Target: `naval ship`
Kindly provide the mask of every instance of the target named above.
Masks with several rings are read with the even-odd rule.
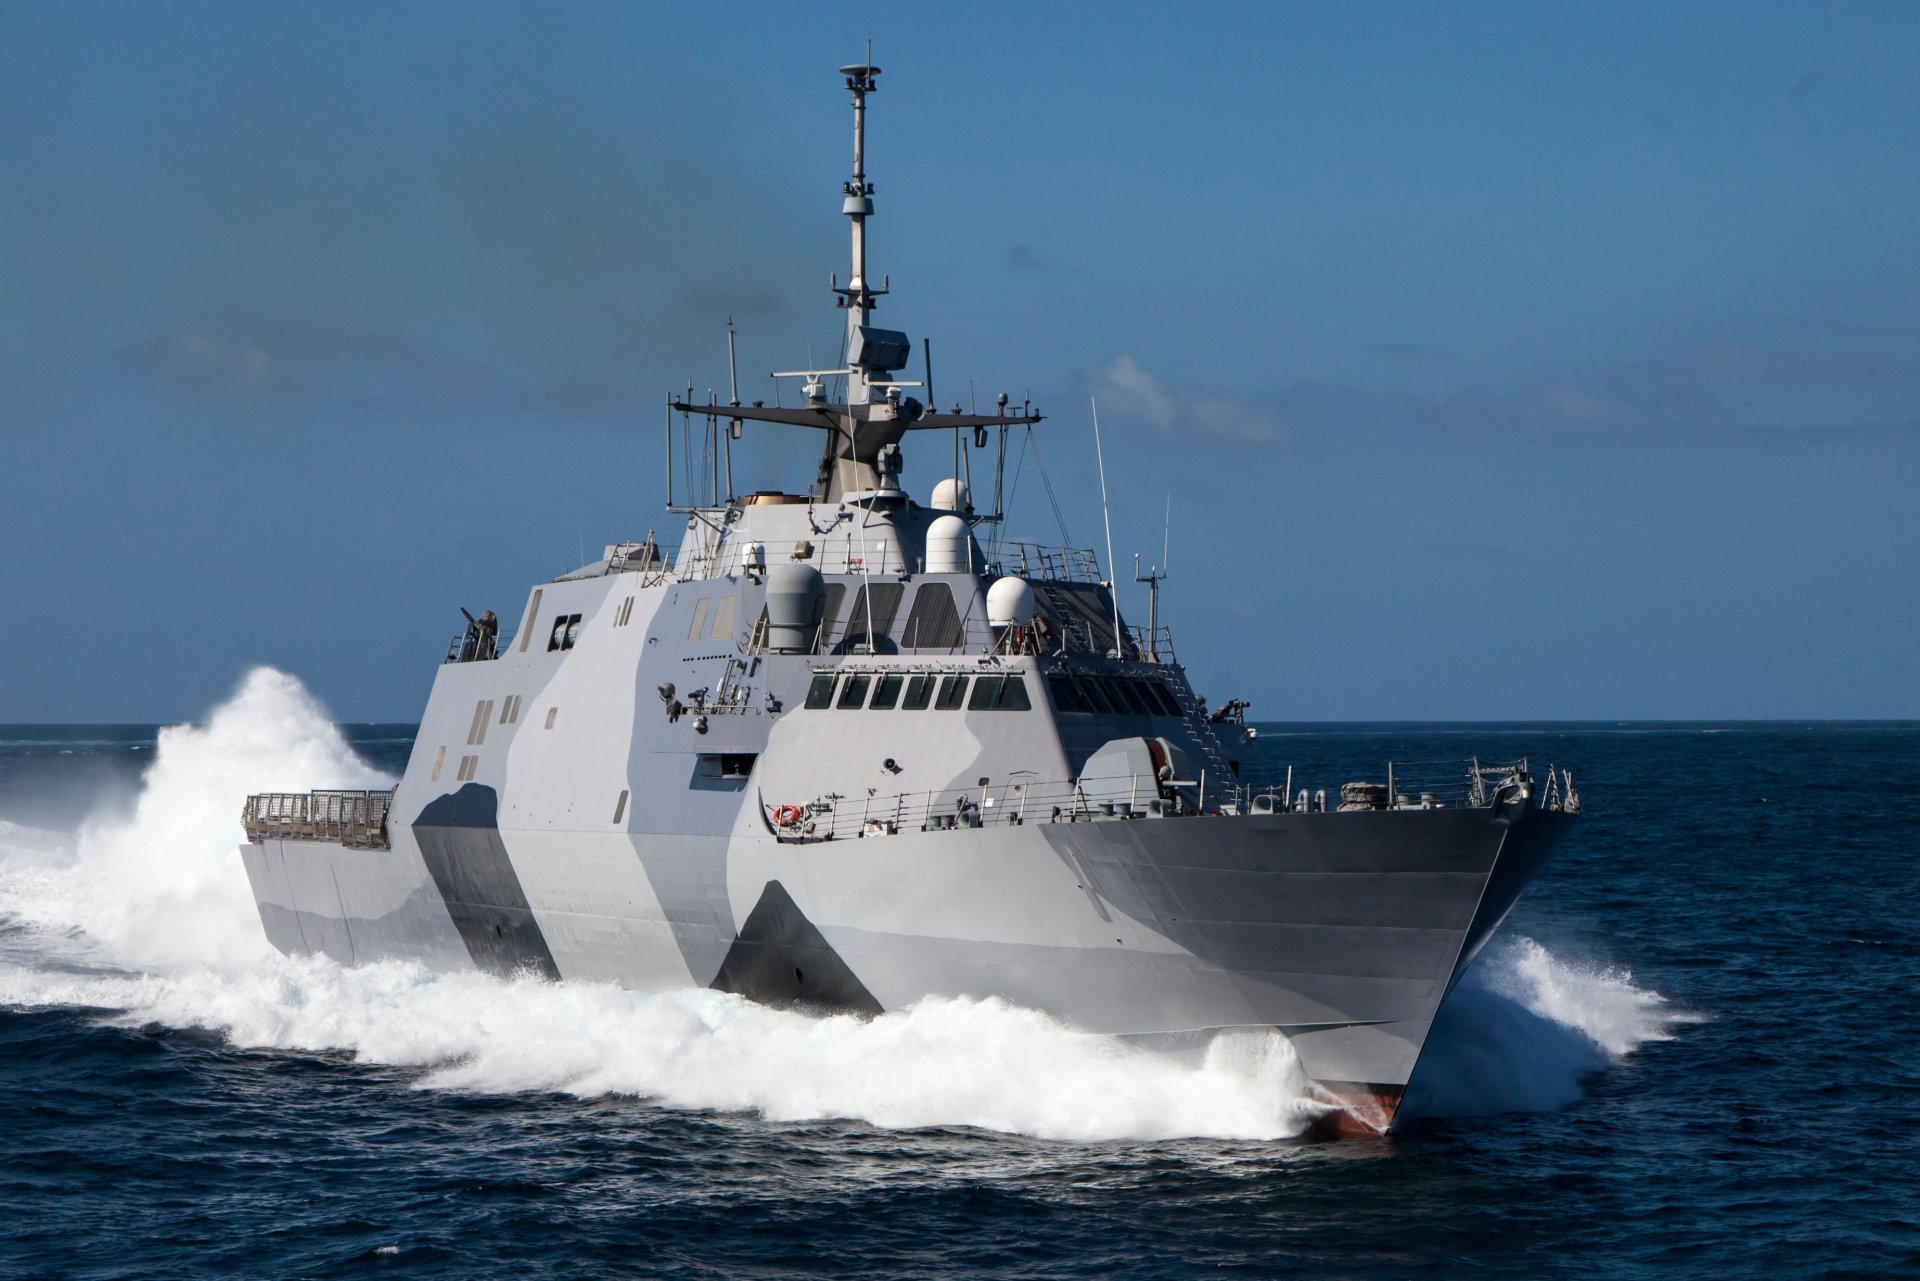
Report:
[[[643,991],[705,986],[773,1005],[874,1016],[929,996],[997,997],[1166,1052],[1190,1052],[1228,1029],[1270,1029],[1286,1035],[1341,1133],[1389,1131],[1437,1011],[1579,810],[1570,774],[1470,761],[1419,777],[1404,763],[1327,790],[1260,769],[1239,699],[1209,713],[1158,620],[1157,574],[1146,628],[1122,618],[1112,571],[1091,552],[1008,541],[1003,503],[974,500],[974,463],[1001,491],[1009,433],[1031,432],[1042,415],[1001,395],[990,414],[932,407],[930,343],[917,380],[910,337],[871,323],[890,282],[874,287],[865,254],[875,190],[865,169],[865,111],[879,68],[842,67],[853,115],[852,171],[839,196],[851,229],[851,270],[831,288],[845,319],[843,359],[830,368],[788,371],[794,403],[666,397],[666,505],[683,522],[677,549],[649,537],[608,546],[602,558],[530,588],[516,628],[504,636],[490,612],[454,639],[439,666],[405,774],[391,791],[253,795],[245,802],[243,858],[267,937],[282,952],[622,984]],[[821,433],[819,472],[794,492],[732,493],[731,447],[748,425]],[[921,503],[902,482],[908,440],[945,475]],[[696,475],[675,467],[698,448]]]

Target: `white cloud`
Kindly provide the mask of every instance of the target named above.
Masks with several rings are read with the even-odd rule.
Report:
[[[1218,391],[1168,384],[1147,371],[1130,354],[1122,354],[1084,376],[1090,394],[1123,417],[1159,435],[1224,443],[1269,443],[1282,437],[1284,423],[1277,405]]]

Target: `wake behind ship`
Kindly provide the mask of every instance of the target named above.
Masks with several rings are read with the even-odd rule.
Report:
[[[1329,794],[1252,770],[1238,701],[1209,714],[1160,624],[1129,626],[1093,553],[1007,541],[1000,503],[975,505],[971,470],[992,465],[997,496],[1009,432],[1031,431],[1041,415],[1000,397],[993,413],[937,412],[908,335],[869,323],[888,285],[872,286],[864,243],[875,191],[865,172],[864,114],[879,68],[842,68],[854,111],[852,174],[840,194],[852,230],[843,364],[779,375],[799,383],[796,406],[667,398],[668,508],[686,518],[677,550],[646,539],[611,545],[600,559],[531,589],[511,635],[484,614],[455,640],[438,671],[407,770],[392,792],[275,794],[248,798],[243,856],[267,936],[281,951],[603,981],[649,990],[707,986],[768,1003],[877,1015],[928,995],[1000,996],[1090,1031],[1191,1048],[1228,1029],[1278,1029],[1350,1129],[1388,1129],[1438,1008],[1578,812],[1570,777],[1472,761],[1437,774],[1395,765]],[[804,490],[734,494],[729,460],[747,422],[822,433],[819,472]],[[902,486],[906,439],[952,469],[922,504]],[[703,471],[675,479],[675,448],[698,445]]]

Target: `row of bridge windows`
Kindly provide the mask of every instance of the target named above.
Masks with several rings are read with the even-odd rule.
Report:
[[[827,673],[814,676],[805,701],[807,709],[874,710],[1031,710],[1032,702],[1024,679],[1021,675],[948,676],[871,673],[855,673],[843,676]]]
[[[843,675],[824,672],[813,677],[804,704],[810,710],[1031,710],[1032,703],[1024,677],[1018,674],[981,676],[918,674],[854,673]],[[1046,677],[1054,706],[1063,713],[1179,717],[1183,714],[1173,694],[1158,680],[1058,674]]]
[[[1110,678],[1106,676],[1054,674],[1046,679],[1054,704],[1061,712],[1101,714],[1181,717],[1182,712],[1175,698],[1161,681],[1152,679]]]

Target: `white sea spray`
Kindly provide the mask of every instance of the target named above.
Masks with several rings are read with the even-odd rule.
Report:
[[[809,1017],[703,989],[639,994],[608,985],[432,972],[405,962],[346,968],[320,958],[284,958],[266,946],[238,852],[240,802],[250,791],[387,786],[392,780],[356,756],[320,704],[293,677],[261,667],[201,725],[163,729],[133,809],[99,815],[73,833],[44,832],[0,821],[0,916],[8,935],[0,968],[0,1005],[94,1007],[109,1021],[209,1029],[244,1047],[346,1053],[361,1061],[413,1070],[420,1088],[501,1093],[533,1091],[640,1097],[668,1107],[756,1113],[781,1122],[848,1117],[887,1127],[971,1126],[1053,1139],[1282,1138],[1301,1133],[1322,1110],[1284,1037],[1250,1030],[1220,1036],[1202,1056],[1173,1057],[1072,1029],[1044,1014],[996,1000],[929,998],[874,1019]],[[1582,1080],[1665,1034],[1680,1015],[1624,973],[1569,964],[1529,939],[1508,939],[1490,948],[1441,1013],[1409,1109],[1447,1115],[1561,1106],[1579,1096]]]

